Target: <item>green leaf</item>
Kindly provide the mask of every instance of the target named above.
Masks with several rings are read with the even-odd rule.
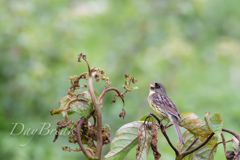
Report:
[[[138,144],[138,129],[143,123],[143,121],[136,121],[126,124],[120,128],[118,130],[115,135],[115,137],[112,141],[111,143],[110,150],[106,156],[104,156],[104,159],[107,160],[115,160],[124,159],[124,158],[132,148]]]
[[[103,130],[107,132],[110,132],[111,130],[110,126],[107,124],[106,124],[102,126]]]
[[[66,106],[66,105],[70,100],[71,99],[69,95],[63,97],[62,98],[59,102],[60,109],[64,109]],[[62,112],[63,117],[65,117],[65,112]]]
[[[209,116],[210,112],[208,112],[205,114],[205,118],[204,118],[208,125],[211,131],[215,133],[218,137],[219,138],[220,138],[222,130],[223,124],[223,120],[220,114],[217,113],[213,114],[210,118]]]
[[[145,121],[145,119],[149,116],[147,115],[143,117],[139,120],[141,121]],[[149,122],[152,122],[153,118],[150,118]]]
[[[203,142],[205,141],[212,132],[207,123],[199,118],[195,113],[189,112],[183,112],[181,115],[181,119],[182,119],[179,123],[179,125],[185,128],[193,134],[200,140]],[[214,135],[209,142],[213,144],[214,145],[216,144],[218,140],[218,136],[216,135]]]
[[[82,116],[86,118],[89,116],[91,111],[92,111],[93,107],[88,105],[89,104],[83,103],[80,101],[75,101],[77,102],[72,102],[70,105],[70,109],[76,113],[77,113]]]
[[[89,90],[87,90],[83,92],[83,97],[88,100],[91,100],[91,96]]]
[[[51,115],[58,114],[59,114],[63,111],[58,109],[52,109],[54,110],[50,110]]]
[[[130,89],[130,93],[131,92],[138,89],[138,87],[136,85],[135,87],[131,87]]]
[[[99,96],[99,95],[95,90],[94,93],[96,97],[97,100]]]
[[[236,154],[237,151],[238,153],[239,146],[240,148],[239,140],[235,137],[233,137],[232,139],[233,141],[232,146],[234,149]]]
[[[214,145],[215,147],[214,142],[215,144],[214,139],[211,139],[207,144],[202,147],[191,154],[190,154],[183,158],[183,160],[213,160],[217,150],[217,148],[216,146],[213,150]],[[183,151],[194,141],[195,137],[194,135],[187,130],[183,133],[183,138],[185,142],[185,144],[184,145],[178,141],[177,146],[178,151],[181,152]],[[188,150],[190,150],[203,143],[203,142],[199,140]]]
[[[70,109],[66,112],[68,112],[68,115],[70,115],[74,113],[77,113],[82,116],[86,118],[87,118],[91,111],[92,111],[93,107],[92,105],[90,106],[87,104],[80,101],[76,101],[71,103],[70,104]],[[65,108],[67,104],[72,98],[68,95],[66,96],[65,96],[59,101],[60,109],[65,109]],[[84,97],[87,99],[90,95],[88,91],[87,92],[85,91]],[[65,112],[62,112],[63,117],[65,117]]]
[[[70,115],[74,114],[76,112],[71,109],[69,109],[68,111],[67,109],[67,114]]]
[[[84,93],[83,97],[86,99],[91,101],[90,89],[89,91],[89,89],[83,92]],[[97,100],[99,96],[99,95],[95,90],[94,93]]]

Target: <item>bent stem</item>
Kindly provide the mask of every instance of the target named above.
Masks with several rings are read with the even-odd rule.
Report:
[[[69,101],[66,105],[64,109],[65,113],[65,118],[67,119],[67,123],[70,128],[72,131],[72,132],[75,131],[70,124],[71,123],[68,116],[67,111],[70,107],[70,104],[73,102],[77,101],[81,101],[85,103],[89,102],[88,101],[84,99],[76,97],[78,98],[74,99],[73,99]]]
[[[98,157],[94,157],[94,152],[89,148],[85,148],[82,143],[81,139],[80,134],[81,125],[83,124],[85,120],[87,120],[91,117],[92,117],[95,111],[96,110],[92,110],[88,117],[86,118],[82,117],[78,120],[77,125],[77,132],[76,130],[77,134],[77,140],[80,147],[83,152],[88,159],[98,159]],[[89,152],[86,151],[88,150]]]
[[[101,102],[102,102],[104,97],[107,92],[112,90],[117,92],[117,94],[122,100],[124,104],[124,99],[121,92],[117,89],[112,87],[113,88],[108,88],[104,90],[102,94],[99,96],[98,101]]]
[[[223,143],[223,146],[225,144],[226,146],[226,143],[231,142],[232,142],[232,140],[226,141],[225,142],[225,138],[224,141],[216,143],[209,154],[209,155],[213,153],[214,149],[220,144]],[[226,151],[225,153],[226,158],[227,160]]]
[[[227,132],[231,134],[236,137],[239,141],[240,143],[240,135],[233,131],[228,129],[222,128],[222,131]]]
[[[222,128],[222,131],[227,132],[231,134],[237,138],[239,142],[240,140],[240,135],[233,131],[228,129]],[[239,148],[237,153],[235,155],[233,159],[234,160],[238,160],[240,157],[240,148]]]
[[[79,55],[78,62],[81,62],[81,58],[85,61],[86,61],[88,68],[88,72],[90,76],[91,74],[91,72],[89,63],[86,58],[86,55],[83,55],[82,53],[80,54]]]
[[[80,147],[85,156],[89,159],[94,159],[93,155],[91,153],[93,152],[88,152],[86,148],[83,146],[80,135],[80,130],[81,126],[86,119],[83,117],[82,117],[78,123],[77,126],[77,140]]]

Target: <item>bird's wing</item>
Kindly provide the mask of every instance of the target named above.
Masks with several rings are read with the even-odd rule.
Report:
[[[162,105],[162,108],[170,114],[180,119],[181,119],[180,115],[178,110],[170,98],[166,95],[161,94],[157,93],[156,93],[152,95],[153,99],[152,98],[153,103],[161,107]]]

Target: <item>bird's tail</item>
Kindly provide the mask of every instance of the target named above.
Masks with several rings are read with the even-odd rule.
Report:
[[[179,140],[183,145],[184,143],[184,142],[180,129],[178,124],[178,120],[175,116],[171,116],[172,120],[173,123],[178,135]]]

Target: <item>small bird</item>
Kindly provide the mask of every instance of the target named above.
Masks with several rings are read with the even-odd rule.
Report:
[[[178,123],[178,119],[181,119],[180,115],[178,110],[172,101],[167,95],[165,86],[163,84],[159,83],[157,83],[153,81],[154,85],[149,84],[150,88],[149,96],[148,97],[148,101],[150,106],[157,115],[161,118],[168,121],[169,122],[170,120],[173,124],[177,132],[179,140],[183,145],[184,143],[184,142]]]

